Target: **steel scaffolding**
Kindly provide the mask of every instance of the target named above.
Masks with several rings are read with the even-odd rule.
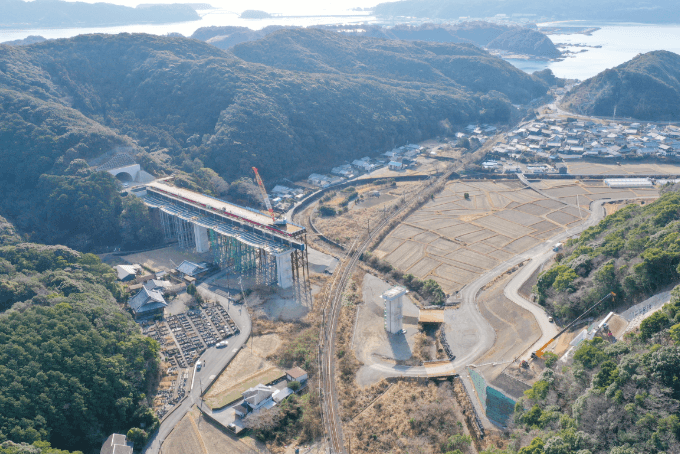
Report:
[[[257,248],[243,243],[232,237],[221,235],[210,228],[208,232],[215,263],[223,269],[243,275],[255,275],[257,285],[271,285],[277,283],[277,278],[276,257],[270,254],[263,248]]]
[[[178,217],[169,214],[162,210],[161,209],[160,214],[161,227],[164,233],[165,241],[176,239],[180,248],[187,249],[192,249],[196,246],[194,232],[194,225],[190,222]]]
[[[311,291],[311,286],[309,280],[308,248],[306,246],[303,250],[294,250],[291,255],[293,280],[293,285],[295,292],[297,302],[298,300],[304,307],[312,308],[313,302]],[[306,234],[304,240],[306,245]]]
[[[204,207],[194,205],[188,200],[176,200],[159,193],[150,191],[143,199],[147,206],[158,209],[161,226],[166,240],[177,240],[179,246],[188,249],[196,247],[195,226],[207,229],[215,264],[228,271],[246,276],[254,276],[257,285],[275,285],[278,281],[277,256],[290,254],[293,288],[297,301],[310,308],[312,304],[306,237],[304,230],[289,238],[282,238],[266,226],[254,226],[227,218],[219,213],[209,211]]]

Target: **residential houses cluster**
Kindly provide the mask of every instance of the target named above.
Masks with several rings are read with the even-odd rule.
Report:
[[[515,158],[522,156],[568,161],[582,159],[587,157],[620,158],[647,156],[673,156],[680,151],[680,128],[669,125],[645,124],[637,123],[625,124],[614,122],[605,124],[592,121],[569,121],[565,119],[547,119],[540,121],[533,121],[518,129],[506,133],[506,143],[497,145],[492,149],[495,153]]]
[[[139,264],[113,266],[119,280],[125,284],[128,290],[132,293],[136,292],[127,302],[136,320],[142,320],[154,317],[162,317],[168,304],[165,299],[166,293],[176,293],[181,288],[193,283],[209,271],[209,265],[205,263],[197,264],[186,260],[169,273],[162,270],[155,273],[145,274],[143,269]],[[166,280],[171,276],[174,281]]]
[[[470,124],[465,128],[465,132],[456,133],[456,138],[459,140],[467,138],[472,141],[476,140],[480,145],[485,143],[488,139],[488,137],[495,135],[498,131],[496,127],[491,125],[486,124],[478,125],[474,124]]]
[[[285,212],[296,202],[303,198],[305,194],[303,189],[299,188],[291,188],[281,185],[276,185],[271,191],[271,201],[275,209]]]
[[[330,174],[327,175],[314,173],[308,177],[308,182],[312,185],[319,187],[325,187],[340,183],[348,179],[351,179],[361,174],[369,173],[375,170],[386,166],[393,170],[400,170],[413,164],[417,156],[423,152],[424,147],[413,144],[409,144],[386,152],[377,158],[364,157],[342,165],[332,168]]]

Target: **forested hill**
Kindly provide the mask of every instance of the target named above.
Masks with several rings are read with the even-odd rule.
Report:
[[[457,126],[478,121],[502,124],[510,119],[511,103],[526,102],[547,92],[545,83],[476,48],[454,45],[427,45],[343,37],[334,32],[310,30],[307,34],[297,31],[277,32],[278,46],[268,40],[248,46],[254,61],[265,58],[267,49],[296,63],[279,68],[249,61],[193,39],[144,35],[87,35],[23,46],[0,46],[0,187],[4,195],[1,207],[22,232],[32,232],[34,240],[64,243],[82,248],[119,240],[120,217],[126,210],[109,175],[92,173],[83,162],[120,147],[136,154],[147,171],[168,173],[181,169],[202,177],[205,189],[212,191],[221,180],[209,168],[230,181],[249,174],[256,165],[270,184],[285,178],[305,177],[314,171],[328,171],[333,165],[407,143],[454,131]],[[367,70],[350,69],[357,64],[366,64]],[[313,41],[318,41],[313,53],[306,51]]]
[[[454,24],[443,23],[428,23],[417,25],[401,24],[391,27],[364,24],[354,25],[350,28],[345,25],[324,25],[313,27],[322,30],[339,32],[346,37],[353,34],[363,37],[369,37],[393,40],[436,42],[441,43],[466,43],[484,47],[495,48],[523,54],[552,58],[558,57],[560,53],[550,39],[544,34],[529,28],[479,21],[468,21]],[[269,26],[259,30],[254,30],[244,27],[226,26],[222,27],[214,26],[199,28],[191,37],[211,44],[222,49],[228,49],[238,44],[263,38],[268,35],[282,29],[293,29],[298,27]]]
[[[28,2],[21,0],[0,0],[0,10],[2,14],[0,21],[0,28],[41,28],[64,27],[95,27],[134,24],[167,23],[198,20],[201,18],[192,7],[184,4],[146,5],[135,8],[103,2],[95,3],[75,2],[52,0],[37,0]]]
[[[655,51],[639,55],[627,62],[612,69],[606,70],[576,87],[565,96],[562,106],[573,111],[587,115],[610,116],[629,117],[641,120],[659,121],[668,120],[680,120],[680,55],[666,51]]]
[[[104,439],[113,432],[125,433],[133,427],[142,435],[141,426],[152,432],[159,423],[146,398],[158,380],[159,346],[155,340],[143,336],[130,315],[122,310],[117,303],[125,297],[113,270],[93,254],[83,254],[65,247],[20,242],[11,225],[0,216],[0,453],[69,454],[49,447],[50,442],[55,448],[81,451],[87,453],[98,452]],[[34,446],[5,445],[6,439],[16,443],[28,443]]]
[[[614,339],[606,335],[583,341],[572,355],[565,353],[558,363],[555,354],[544,355],[547,368],[515,407],[515,436],[523,438],[519,454],[585,453],[598,454],[675,453],[680,452],[680,322],[680,210],[680,193],[671,188],[659,200],[642,206],[633,203],[606,218],[566,244],[565,251],[556,256],[558,263],[540,275],[536,289],[542,305],[565,322],[574,318],[609,292],[616,293],[615,301],[608,300],[599,310],[598,320],[611,310],[620,310],[674,285],[670,302],[641,322],[640,328]],[[516,452],[508,450],[498,454],[508,454]]]
[[[492,56],[485,51],[469,44],[437,43],[402,41],[387,41],[378,39],[343,35],[335,32],[313,29],[289,29],[273,33],[260,40],[235,46],[231,51],[237,56],[247,61],[293,71],[357,76],[397,87],[417,88],[425,84],[445,87],[466,92],[488,92],[492,90],[502,93],[515,103],[542,95],[544,88],[535,79],[501,59]]]
[[[554,58],[559,57],[561,53],[550,39],[544,34],[538,31],[525,28],[517,28],[508,31],[497,37],[486,45],[490,49],[497,49],[515,53],[538,56],[548,58]]]
[[[677,21],[677,2],[673,0],[574,0],[570,1],[554,0],[490,0],[480,1],[458,0],[405,0],[379,3],[374,10],[375,15],[382,17],[394,17],[405,16],[445,20],[457,20],[461,17],[493,17],[497,15],[505,15],[509,17],[524,17],[535,21],[552,20],[566,20],[609,21],[657,23],[673,23]]]
[[[615,292],[617,303],[641,301],[669,285],[677,284],[680,278],[680,192],[670,189],[658,201],[642,206],[634,203],[607,217],[598,224],[584,231],[578,239],[570,240],[565,246],[564,252],[557,255],[558,264],[540,275],[535,290],[541,304],[552,314],[565,320],[573,319],[610,292]],[[607,307],[599,308],[602,313],[615,302],[609,302]]]

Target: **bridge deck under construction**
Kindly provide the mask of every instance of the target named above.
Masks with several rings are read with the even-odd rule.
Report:
[[[196,208],[206,210],[211,213],[217,214],[256,227],[272,230],[285,235],[292,235],[305,231],[304,227],[289,223],[283,224],[275,224],[273,220],[268,216],[256,210],[234,204],[186,189],[180,188],[159,182],[153,182],[146,185],[147,191],[153,192],[159,195],[161,194],[192,205]]]
[[[157,210],[160,225],[167,241],[176,240],[180,248],[194,249],[198,253],[212,251],[214,263],[221,268],[243,275],[254,275],[256,284],[272,285],[276,283],[283,288],[293,287],[299,300],[311,304],[311,294],[308,279],[308,255],[305,238],[306,228],[294,224],[275,222],[272,218],[252,209],[242,207],[192,191],[155,181],[146,186],[146,194],[141,198],[147,206]]]

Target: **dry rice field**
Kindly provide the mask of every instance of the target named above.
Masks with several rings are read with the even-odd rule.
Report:
[[[551,199],[515,180],[480,180],[476,181],[452,181],[432,200],[410,216],[387,236],[374,251],[377,256],[386,260],[398,269],[424,279],[435,279],[447,293],[454,293],[486,271],[579,223],[590,215],[588,208],[591,201],[604,198],[644,197],[657,198],[659,191],[647,189],[609,189],[602,181],[542,180],[533,185]]]

